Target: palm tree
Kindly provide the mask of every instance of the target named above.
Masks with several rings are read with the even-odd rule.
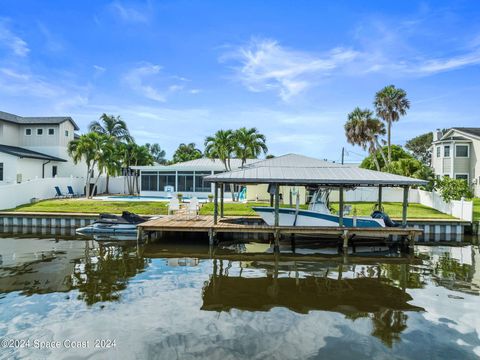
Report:
[[[120,144],[119,151],[121,159],[122,167],[126,170],[125,175],[129,194],[133,194],[136,188],[137,193],[139,192],[138,171],[131,169],[132,166],[139,166],[154,165],[154,159],[146,146],[140,146],[134,143],[127,143],[125,144]]]
[[[99,121],[94,121],[90,123],[89,127],[89,131],[107,136],[113,143],[122,142],[133,142],[134,140],[130,134],[126,122],[119,117],[121,116],[108,115],[104,113],[100,117]],[[108,171],[113,168],[107,168],[106,177],[106,192],[109,193],[109,177],[116,175],[116,171],[112,173],[113,172]]]
[[[365,151],[368,147],[368,150],[375,162],[377,170],[380,172],[381,168],[376,156],[377,152],[380,152],[385,159],[385,156],[379,144],[379,137],[385,134],[385,129],[383,124],[377,119],[373,118],[373,112],[367,109],[361,109],[358,107],[348,114],[348,119],[344,127],[347,139],[350,144],[361,146]]]
[[[67,149],[69,156],[71,156],[75,164],[84,160],[87,166],[86,186],[86,190],[85,190],[87,198],[90,197],[90,181],[91,183],[93,169],[97,166],[100,172],[102,171],[104,160],[103,152],[109,142],[106,136],[94,132],[90,132],[81,136],[77,139],[71,141],[68,145]],[[99,161],[103,164],[99,168]]]
[[[266,137],[262,134],[260,134],[256,128],[252,128],[248,129],[243,127],[233,132],[234,142],[234,150],[236,157],[242,160],[242,168],[245,164],[247,159],[252,158],[257,158],[262,152],[265,154],[267,153],[268,149],[266,145]]]
[[[218,130],[214,135],[206,138],[204,143],[205,147],[205,154],[208,158],[213,159],[217,158],[224,164],[226,172],[231,170],[230,161],[235,149],[235,145],[234,132],[231,130]]]
[[[126,122],[119,117],[121,116],[108,115],[104,113],[99,118],[100,121],[94,121],[90,123],[89,128],[89,132],[94,132],[112,137],[119,141],[124,142],[133,142],[133,138],[130,134]]]
[[[190,144],[181,143],[178,147],[174,154],[172,159],[173,163],[183,162],[198,159],[202,157],[203,155],[201,151],[197,148],[195,143],[188,143]]]
[[[165,150],[161,149],[160,145],[157,143],[152,144],[148,143],[144,144],[157,163],[163,165],[167,163],[166,157],[165,159],[166,154]]]
[[[399,120],[401,116],[406,115],[407,111],[410,107],[410,102],[407,98],[407,94],[403,89],[397,88],[393,85],[388,85],[376,93],[374,103],[375,109],[378,117],[380,117],[387,125],[387,134],[388,156],[388,163],[391,163],[391,131],[392,123]]]
[[[212,136],[207,136],[204,143],[205,147],[205,154],[208,158],[213,159],[219,159],[224,165],[226,171],[231,171],[231,165],[230,161],[234,152],[236,147],[235,144],[236,144],[235,133],[231,130],[219,130]],[[230,184],[230,191],[232,195],[232,200],[235,201],[235,188],[233,184]]]

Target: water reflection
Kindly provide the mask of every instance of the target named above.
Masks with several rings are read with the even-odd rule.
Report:
[[[453,307],[461,305],[464,297],[480,295],[479,253],[477,247],[435,247],[417,246],[415,258],[395,256],[351,256],[346,260],[335,254],[320,254],[310,251],[284,252],[278,256],[270,253],[269,244],[232,245],[214,249],[200,245],[182,245],[178,243],[161,243],[139,246],[134,241],[121,245],[90,240],[62,240],[49,237],[45,238],[0,238],[0,302],[8,293],[18,297],[62,293],[66,302],[74,298],[89,309],[110,304],[122,305],[134,301],[128,290],[135,287],[139,298],[159,296],[158,291],[167,294],[181,288],[190,286],[196,291],[188,293],[193,296],[195,311],[204,314],[218,314],[217,320],[223,315],[234,321],[238,314],[278,314],[279,310],[300,316],[319,318],[319,314],[330,313],[349,321],[351,329],[368,321],[366,332],[389,349],[395,348],[412,331],[412,327],[422,316],[430,311],[430,303],[418,300],[433,285],[449,291],[447,303]],[[172,303],[156,303],[151,311],[163,305],[172,311],[176,306]],[[192,309],[182,317],[189,318],[192,314]],[[432,296],[431,304],[438,301]],[[457,321],[448,318],[449,324]],[[201,319],[203,315],[194,315]],[[7,321],[4,314],[2,321]]]
[[[130,247],[123,247],[112,245],[103,246],[101,245],[96,249],[92,249],[87,244],[85,256],[76,260],[72,276],[72,289],[78,289],[79,293],[78,298],[85,301],[89,305],[102,301],[114,301],[119,299],[121,291],[126,288],[129,280],[139,273],[143,271],[148,264],[149,260],[139,256],[135,250]]]

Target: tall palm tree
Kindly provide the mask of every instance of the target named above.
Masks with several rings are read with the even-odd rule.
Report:
[[[100,116],[99,121],[94,121],[90,123],[89,128],[89,132],[94,132],[112,137],[117,140],[123,142],[129,142],[133,141],[133,137],[131,136],[126,123],[120,116],[108,115],[104,113]]]
[[[209,136],[206,138],[204,143],[205,147],[205,155],[209,158],[214,159],[218,158],[224,165],[226,171],[231,171],[230,160],[235,150],[235,136],[233,130],[218,130],[213,136]]]
[[[183,162],[198,159],[202,157],[203,155],[200,149],[197,148],[195,143],[188,143],[190,144],[181,143],[176,150],[174,154],[172,159],[173,163]]]
[[[138,171],[131,169],[132,166],[139,166],[154,165],[154,159],[146,146],[141,146],[134,143],[121,143],[119,149],[121,159],[122,167],[126,170],[125,175],[129,194],[133,194],[136,188],[137,194],[139,191],[139,187],[138,178],[139,174]]]
[[[160,145],[157,143],[152,144],[148,143],[144,144],[157,163],[163,165],[167,163],[165,150],[161,149]]]
[[[126,122],[119,117],[121,116],[108,115],[104,113],[100,116],[99,121],[94,121],[90,123],[89,127],[89,131],[107,136],[111,143],[125,142],[133,142],[134,140],[130,134]],[[106,170],[106,192],[109,193],[109,180],[110,176],[116,175],[116,170],[112,172],[108,170],[112,170],[115,168],[109,167]]]
[[[266,143],[266,138],[263,134],[259,133],[256,128],[252,128],[248,129],[243,127],[234,132],[233,136],[234,138],[234,151],[237,158],[241,159],[242,163],[242,168],[245,164],[247,159],[252,158],[257,158],[262,152],[266,154],[268,150]]]
[[[391,163],[391,131],[392,123],[399,120],[401,116],[406,115],[407,111],[410,107],[410,102],[407,98],[407,94],[403,89],[397,88],[393,85],[388,85],[376,93],[374,103],[375,109],[378,117],[380,117],[387,125],[387,134],[388,156],[388,163]]]
[[[383,124],[377,119],[373,118],[373,112],[367,109],[361,109],[358,107],[348,114],[348,119],[344,127],[347,140],[350,144],[360,146],[365,150],[367,150],[374,160],[377,170],[380,171],[381,169],[380,165],[376,156],[377,152],[380,152],[384,158],[385,156],[379,144],[379,137],[385,134],[385,129]]]
[[[208,158],[213,159],[219,159],[224,165],[226,171],[231,171],[231,163],[230,161],[234,153],[236,146],[235,132],[231,130],[219,130],[212,136],[207,136],[204,143],[205,147],[205,154]],[[235,201],[236,200],[235,193],[235,188],[234,184],[230,184],[230,191],[232,195],[232,200]]]
[[[103,170],[104,156],[104,150],[109,142],[107,136],[92,132],[81,135],[81,136],[77,139],[71,141],[68,145],[67,149],[68,153],[72,158],[75,164],[84,160],[87,166],[86,186],[86,190],[85,190],[87,198],[90,197],[90,185],[92,177],[93,168],[98,167],[100,172]],[[103,164],[99,167],[99,161]]]

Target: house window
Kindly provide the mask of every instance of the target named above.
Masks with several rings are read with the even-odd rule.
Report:
[[[178,187],[177,191],[192,192],[194,191],[193,184],[194,175],[193,172],[178,172]]]
[[[27,136],[31,136],[32,134],[32,129],[28,128],[26,128],[25,131],[25,135]]]
[[[39,136],[43,135],[43,129],[42,128],[38,128],[37,131],[37,135]]]
[[[211,186],[209,182],[204,181],[204,177],[212,174],[211,173],[210,171],[195,171],[195,192],[211,192]]]
[[[455,179],[460,180],[465,180],[468,184],[468,180],[469,176],[468,174],[455,174]]]
[[[52,177],[55,178],[57,176],[58,170],[57,166],[52,166]]]
[[[450,147],[449,145],[445,145],[444,148],[444,157],[450,157]]]
[[[436,148],[436,156],[438,159],[441,155],[441,148],[442,147],[438,146]]]
[[[170,174],[160,173],[158,178],[158,182],[159,186],[158,187],[159,191],[165,191],[165,187],[168,186],[170,186],[174,188],[175,190],[175,174]]]
[[[463,157],[468,158],[469,156],[469,146],[467,145],[456,145],[455,152],[456,157]]]
[[[4,164],[2,163],[0,163],[0,181],[3,181],[3,172]]]
[[[65,136],[68,137],[69,135],[69,131],[67,130],[65,130]]]
[[[145,171],[147,172],[142,172],[141,177],[141,190],[144,191],[158,191],[158,173],[156,172],[151,172]]]
[[[48,135],[54,135],[55,133],[55,129],[51,128],[49,128],[48,131]]]

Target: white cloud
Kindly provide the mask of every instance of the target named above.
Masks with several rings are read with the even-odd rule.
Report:
[[[134,91],[147,98],[159,102],[166,102],[169,95],[181,92],[191,92],[197,89],[189,90],[185,84],[188,80],[180,76],[169,76],[162,74],[162,66],[155,64],[144,62],[127,72],[123,79],[125,83],[129,85]]]
[[[157,89],[151,85],[150,85],[145,82],[159,74],[162,68],[161,66],[148,63],[146,63],[141,66],[135,68],[131,70],[126,74],[124,78],[125,82],[131,86],[134,90],[138,92],[142,95],[150,99],[160,102],[165,102],[166,100],[165,94],[164,94]]]
[[[116,1],[112,3],[111,2],[110,7],[117,16],[122,20],[127,22],[138,23],[147,23],[149,20],[148,11],[143,11],[137,8],[131,6],[127,6]]]
[[[25,41],[10,30],[4,20],[0,20],[0,44],[9,49],[13,52],[13,54],[20,57],[26,57],[30,50],[26,41]]]
[[[106,68],[98,65],[93,65],[94,72],[94,76],[95,78],[98,77],[103,74],[106,70]]]
[[[19,95],[25,96],[26,95],[43,98],[52,98],[64,94],[64,90],[59,86],[29,72],[23,72],[10,68],[0,68],[0,83],[1,91],[8,94]]]
[[[473,50],[475,51],[458,56],[448,58],[436,59],[428,60],[421,64],[415,69],[420,73],[429,74],[453,70],[461,68],[468,66],[476,65],[480,64],[480,50]]]
[[[238,47],[232,51],[223,55],[220,60],[224,61],[233,60],[241,64],[235,68],[237,77],[250,91],[258,92],[265,91],[275,91],[285,102],[314,84],[318,76],[325,76],[329,74],[335,69],[355,59],[359,53],[350,49],[336,48],[321,56],[315,56],[309,53],[286,48],[280,45],[277,41],[268,39],[253,39],[247,45]]]

